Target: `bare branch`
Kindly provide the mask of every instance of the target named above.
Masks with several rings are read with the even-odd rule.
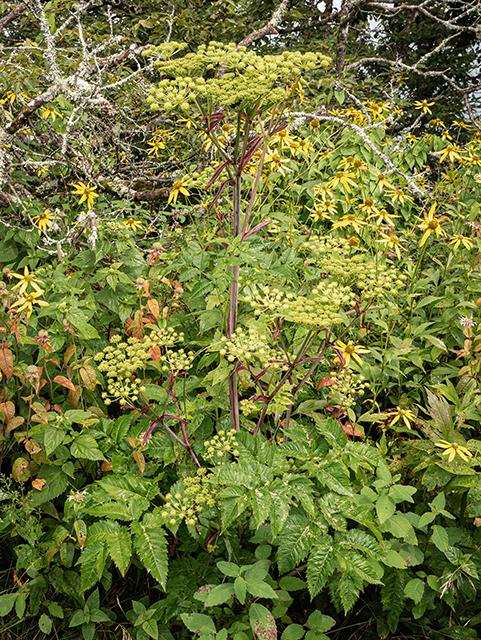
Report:
[[[0,31],[2,31],[8,23],[23,13],[27,6],[23,1],[17,7],[8,14],[0,19]]]

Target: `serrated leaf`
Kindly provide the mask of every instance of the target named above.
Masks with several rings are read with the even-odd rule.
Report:
[[[321,633],[330,629],[336,624],[334,619],[324,614],[320,610],[315,610],[310,614],[308,619],[306,623],[307,626],[314,631]]]
[[[115,564],[123,577],[124,577],[130,562],[131,554],[131,537],[129,531],[124,527],[119,527],[118,531],[114,533],[110,533],[106,535],[106,540],[109,554]]]
[[[315,523],[309,522],[305,518],[295,515],[286,524],[283,531],[280,536],[280,543],[277,555],[279,566],[279,570],[281,574],[290,571],[306,558],[319,533],[319,528]]]
[[[288,497],[274,493],[275,494],[271,494],[272,504],[270,516],[270,520],[273,537],[277,537],[281,533],[288,518],[290,510],[290,501]]]
[[[395,503],[389,496],[384,494],[379,497],[376,503],[376,510],[378,518],[381,524],[387,520],[394,514],[396,507]]]
[[[225,575],[231,577],[238,577],[240,570],[239,566],[231,562],[220,561],[216,563],[219,570]]]
[[[395,514],[384,523],[384,525],[395,537],[402,538],[410,544],[417,545],[417,539],[411,524],[407,518],[400,514]]]
[[[277,629],[275,621],[270,611],[263,606],[257,603],[253,603],[250,608],[249,613],[249,619],[252,631],[256,640],[277,640]]]
[[[81,565],[81,591],[82,593],[91,588],[98,582],[101,580],[108,554],[106,546],[103,542],[96,542],[85,547],[77,563]]]
[[[304,627],[298,624],[291,624],[286,627],[281,636],[282,640],[300,640],[304,636],[305,632]]]
[[[45,614],[42,614],[39,619],[38,624],[40,631],[45,634],[49,634],[51,632],[52,628],[52,621],[50,617]]]
[[[397,568],[402,569],[406,569],[407,565],[406,560],[397,552],[391,549],[384,551],[383,563],[388,566]]]
[[[79,434],[71,444],[71,454],[75,457],[94,461],[101,460],[105,460],[104,456],[97,446],[95,439],[91,436],[87,434]]]
[[[279,598],[278,597],[275,591],[266,583],[262,581],[247,579],[246,584],[247,591],[252,595],[256,597],[275,599]]]
[[[392,633],[396,631],[399,619],[405,604],[404,588],[408,580],[407,572],[401,571],[391,570],[383,578],[384,585],[381,589],[381,601],[383,606],[383,610],[387,613],[387,621],[389,628]]]
[[[344,572],[339,581],[338,589],[337,590],[340,597],[343,608],[346,614],[353,606],[358,598],[363,586],[363,579],[356,573],[352,573]]]
[[[37,477],[45,479],[46,483],[41,491],[33,490],[30,502],[30,506],[34,507],[56,498],[66,491],[68,484],[68,476],[64,473],[60,467],[54,465],[50,466],[43,464]]]
[[[309,556],[306,575],[309,592],[312,599],[323,589],[329,577],[334,569],[335,561],[334,548],[332,543],[328,542],[321,542],[316,544]]]
[[[431,540],[438,549],[443,552],[447,550],[449,545],[448,535],[445,529],[438,525],[433,525],[432,530]]]
[[[288,592],[293,591],[301,590],[307,588],[307,584],[302,580],[294,576],[284,576],[279,582],[280,588]]]
[[[234,582],[234,589],[235,595],[241,604],[245,604],[246,594],[246,583],[245,579],[238,575]]]
[[[255,528],[258,528],[264,524],[268,519],[272,511],[272,504],[271,497],[267,488],[256,488],[251,491],[250,494],[252,502],[252,509],[254,518]]]
[[[13,374],[13,353],[9,348],[3,347],[0,350],[0,370],[9,380]]]
[[[404,589],[405,596],[411,598],[416,604],[420,602],[424,592],[424,585],[422,581],[418,578],[413,579],[409,580]]]
[[[234,586],[230,583],[224,583],[216,586],[209,592],[205,601],[205,606],[211,607],[226,603],[234,594]]]
[[[431,512],[426,512],[421,516],[419,520],[418,525],[419,528],[423,528],[431,523],[435,519],[436,515],[435,513]]]
[[[18,597],[18,593],[13,593],[11,594],[5,594],[0,596],[0,616],[4,616],[8,615],[13,608]]]
[[[47,426],[44,430],[44,446],[45,452],[48,457],[53,453],[58,446],[62,444],[65,436],[65,432],[61,429],[54,426]]]
[[[216,628],[212,618],[204,614],[196,613],[183,613],[179,615],[188,629],[193,633],[205,635],[209,633],[216,633]]]
[[[142,523],[134,522],[131,526],[132,533],[134,534],[134,549],[147,570],[161,585],[165,589],[167,577],[168,566],[167,545],[166,538],[161,519],[153,514],[146,513],[143,518]]]

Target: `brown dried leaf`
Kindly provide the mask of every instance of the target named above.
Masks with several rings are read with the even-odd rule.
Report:
[[[13,374],[13,355],[11,350],[5,347],[0,348],[0,370],[10,379]]]
[[[160,312],[160,307],[158,302],[154,299],[149,299],[146,305],[149,311],[156,319],[159,318]]]
[[[46,480],[42,478],[38,478],[34,480],[33,480],[31,484],[32,484],[33,488],[37,489],[38,491],[42,491],[43,488],[46,483]]]

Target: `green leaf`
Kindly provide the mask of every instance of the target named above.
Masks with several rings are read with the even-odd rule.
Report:
[[[234,582],[234,591],[236,597],[242,605],[245,603],[246,595],[246,581],[239,575]]]
[[[400,514],[395,514],[384,523],[385,526],[395,537],[402,538],[409,543],[415,545],[417,544],[417,539],[411,524],[407,518]]]
[[[441,551],[446,551],[449,545],[448,535],[446,531],[443,527],[437,525],[433,525],[432,530],[431,540],[436,547]]]
[[[19,594],[17,592],[12,594],[5,594],[0,596],[0,616],[4,616],[8,615],[13,608]]]
[[[221,572],[225,575],[232,577],[237,577],[240,572],[239,566],[231,562],[220,561],[215,564]]]
[[[275,621],[270,611],[263,606],[257,603],[253,603],[250,608],[249,613],[249,619],[254,637],[260,640],[277,640],[277,629]]]
[[[438,511],[438,512],[444,509],[446,504],[444,492],[439,492],[430,504],[433,510]]]
[[[65,433],[63,430],[53,426],[46,426],[44,429],[44,446],[45,452],[48,458],[52,454],[59,445],[63,443]]]
[[[142,628],[148,635],[156,640],[158,639],[158,626],[156,621],[152,619],[150,619],[143,622],[142,627]]]
[[[401,571],[391,570],[383,578],[384,585],[381,589],[381,600],[384,612],[387,612],[387,621],[389,628],[392,633],[396,631],[400,615],[404,609],[405,601],[404,588],[408,581],[408,576],[407,572]]]
[[[309,557],[306,577],[311,599],[315,597],[324,587],[328,579],[334,568],[334,552],[332,543],[322,541],[316,544]]]
[[[71,619],[70,620],[69,627],[73,627],[78,626],[84,623],[85,621],[85,616],[83,611],[81,610],[77,610],[73,615]]]
[[[387,520],[394,514],[396,507],[395,502],[387,495],[381,495],[378,499],[376,503],[376,510],[378,518],[381,524]]]
[[[285,573],[293,569],[306,558],[314,543],[320,533],[319,527],[314,523],[309,521],[301,516],[295,514],[286,524],[283,531],[280,536],[280,542],[277,554],[280,574]]]
[[[389,495],[396,503],[404,501],[414,502],[412,496],[418,491],[415,487],[399,485],[393,485],[389,491]]]
[[[301,625],[297,624],[289,624],[285,629],[281,636],[282,640],[300,640],[304,636],[305,630]]]
[[[234,594],[234,586],[230,583],[225,583],[220,585],[215,586],[209,593],[205,601],[205,606],[211,607],[226,603]]]
[[[269,570],[270,563],[267,559],[263,559],[258,561],[253,564],[242,568],[245,570],[244,577],[247,579],[258,581],[263,581],[267,577]]]
[[[17,616],[17,618],[22,619],[25,613],[26,603],[27,593],[23,592],[18,594],[18,596],[17,600],[15,604],[15,612]]]
[[[426,512],[421,516],[419,520],[418,525],[419,528],[423,528],[435,520],[436,514],[432,512]]]
[[[356,573],[352,573],[344,572],[339,581],[338,589],[337,589],[345,613],[347,613],[354,605],[363,587],[363,579]]]
[[[418,578],[414,578],[409,581],[404,588],[404,592],[405,596],[411,598],[415,603],[419,603],[423,595],[424,591],[424,585],[422,581]]]
[[[126,504],[119,502],[108,502],[88,509],[88,513],[93,516],[104,517],[121,520],[137,520],[144,510],[142,503],[134,502]]]
[[[314,610],[310,615],[307,621],[306,625],[311,629],[317,632],[322,633],[329,630],[336,624],[334,619],[324,614],[318,610]]]
[[[307,588],[305,581],[293,576],[284,576],[279,582],[279,586],[284,590],[289,592],[294,591],[301,590]]]
[[[72,456],[76,458],[81,458],[94,461],[101,460],[105,460],[104,456],[97,446],[96,440],[91,436],[87,434],[80,434],[75,439],[70,446]]]
[[[107,534],[106,538],[109,554],[123,577],[124,577],[130,562],[131,554],[131,537],[129,531],[124,527],[119,527],[119,530],[114,533]]]
[[[77,564],[81,564],[81,591],[82,593],[91,588],[101,579],[107,558],[108,555],[106,545],[102,542],[95,542],[85,547],[77,563]]]
[[[166,390],[159,386],[154,384],[147,384],[143,386],[145,386],[145,390],[143,394],[146,398],[150,400],[154,400],[160,403],[165,402],[167,395]]]
[[[49,613],[53,616],[62,619],[64,618],[64,614],[63,609],[58,603],[54,602],[50,602],[48,606]]]
[[[146,513],[143,518],[142,524],[137,522],[132,523],[131,528],[134,538],[134,548],[147,571],[159,582],[164,589],[166,583],[168,567],[167,544],[161,518],[153,514]]]
[[[212,618],[206,615],[197,613],[183,613],[179,615],[188,629],[192,632],[198,634],[206,635],[210,633],[216,633],[216,628]]]
[[[278,597],[275,591],[267,584],[265,582],[247,579],[246,584],[247,591],[252,595],[256,597],[276,599]]]
[[[39,619],[38,624],[40,631],[45,634],[49,634],[51,632],[52,628],[52,619],[45,614],[42,614]]]
[[[384,556],[381,560],[388,566],[393,567],[401,569],[406,569],[408,565],[407,564],[405,559],[397,552],[391,549],[385,551]]]
[[[93,640],[95,633],[95,623],[90,622],[92,623],[84,623],[82,626],[82,633],[84,640]]]
[[[32,495],[29,506],[34,507],[56,498],[66,491],[68,484],[68,476],[63,472],[61,468],[55,465],[42,465],[36,478],[42,478],[46,480],[46,482],[41,492],[35,489],[32,491]]]

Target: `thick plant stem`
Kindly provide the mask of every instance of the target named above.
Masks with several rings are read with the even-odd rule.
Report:
[[[227,335],[228,339],[235,332],[237,327],[238,305],[238,290],[239,270],[239,266],[232,266],[230,270],[235,279],[230,285],[229,315],[228,320]],[[237,384],[237,376],[234,371],[229,378],[229,392],[231,423],[231,428],[237,431],[240,430],[239,408]],[[239,235],[240,231],[241,203],[241,175],[236,175],[233,191],[233,234],[234,238]]]

